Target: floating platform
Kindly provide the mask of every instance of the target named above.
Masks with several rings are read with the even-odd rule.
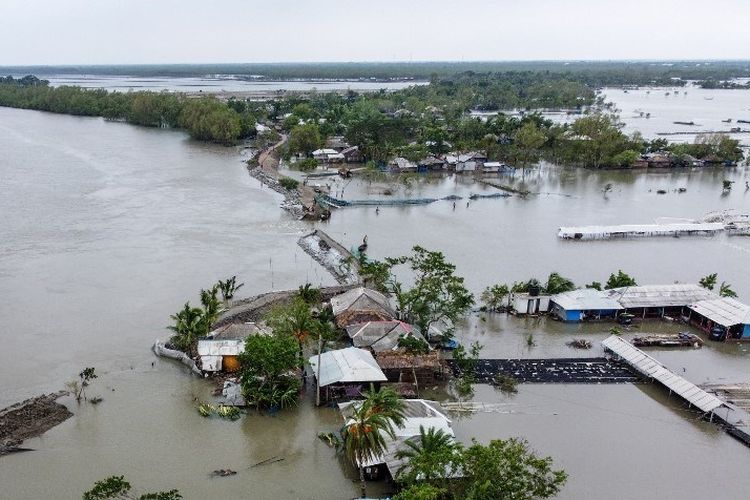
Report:
[[[712,236],[725,231],[725,225],[721,223],[672,223],[666,224],[623,225],[603,226],[581,226],[559,227],[558,238],[569,240],[599,240],[636,237],[691,236]]]
[[[681,333],[677,334],[664,334],[640,335],[630,340],[633,346],[638,347],[689,347],[698,348],[703,345],[703,340],[697,335],[690,333]]]
[[[587,383],[591,384],[612,383],[629,383],[639,381],[638,376],[622,364],[612,362],[604,358],[589,357],[585,358],[520,359],[479,359],[473,374],[477,381],[483,383],[491,383],[499,375],[509,376],[519,382],[528,383]],[[462,372],[454,360],[446,360],[454,375],[460,376]]]

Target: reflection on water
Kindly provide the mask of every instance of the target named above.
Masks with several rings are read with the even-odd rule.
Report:
[[[28,444],[37,451],[0,458],[3,499],[47,498],[75,498],[94,481],[109,474],[123,474],[143,489],[180,488],[189,499],[222,496],[262,498],[345,498],[359,491],[331,450],[316,438],[318,432],[336,430],[341,422],[333,409],[312,409],[309,391],[298,409],[271,416],[255,415],[236,422],[200,418],[194,407],[196,399],[209,399],[211,387],[174,364],[154,358],[147,349],[157,336],[164,336],[168,315],[219,277],[238,274],[246,284],[245,294],[333,281],[296,246],[296,238],[312,226],[292,220],[278,209],[279,196],[250,179],[234,150],[193,143],[181,133],[22,110],[0,109],[0,214],[0,297],[0,340],[0,406],[40,392],[59,388],[84,366],[95,366],[102,374],[92,390],[105,398],[100,406],[72,406],[77,416]],[[556,228],[562,224],[647,222],[661,215],[696,217],[716,208],[748,208],[748,194],[739,189],[721,198],[721,178],[746,179],[744,169],[638,175],[624,172],[592,172],[546,166],[501,181],[544,194],[458,203],[440,202],[421,207],[354,208],[337,211],[323,228],[349,245],[357,245],[367,233],[373,257],[401,254],[416,243],[445,252],[476,293],[488,284],[546,276],[553,269],[580,282],[599,280],[621,267],[643,283],[692,281],[716,271],[746,299],[750,298],[749,238],[673,239],[583,243],[558,241]],[[456,418],[455,431],[462,441],[521,435],[572,475],[561,498],[633,499],[635,490],[666,499],[701,499],[718,490],[722,499],[745,498],[743,478],[750,465],[748,450],[650,386],[525,385],[511,398],[479,386],[474,399],[506,405],[508,412]],[[565,344],[572,335],[603,339],[606,327],[494,316],[469,318],[458,333],[466,341],[481,339],[488,357],[573,355]],[[746,377],[747,349],[743,346],[710,344],[700,351],[658,351],[658,357],[696,382]],[[490,190],[463,177],[416,179],[399,186],[398,195],[430,197]],[[380,195],[384,182],[330,180],[349,198]],[[208,473],[222,467],[239,471],[235,477],[210,479]],[[686,186],[688,193],[657,196],[656,188]],[[272,456],[284,456],[283,462],[255,468],[251,466]],[[720,464],[721,483],[702,474]],[[537,345],[529,351],[524,338],[533,331]],[[670,332],[674,325],[652,324],[649,328]],[[604,197],[602,187],[611,181],[615,189]]]

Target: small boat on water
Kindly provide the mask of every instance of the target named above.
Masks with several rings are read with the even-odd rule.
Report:
[[[712,100],[715,98],[713,97],[705,97],[704,95],[704,99],[707,100]]]
[[[675,121],[672,123],[679,125],[695,126],[696,125],[694,121],[688,121],[690,122],[682,121]]]
[[[733,121],[731,120],[733,119],[729,118],[721,121],[724,123],[730,123]]]

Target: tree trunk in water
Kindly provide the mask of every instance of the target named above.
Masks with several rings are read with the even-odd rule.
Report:
[[[304,384],[305,379],[304,374],[304,357],[302,341],[301,339],[298,339],[299,353],[299,360],[301,372],[301,378]]]
[[[359,468],[360,481],[361,491],[361,498],[366,498],[366,484],[364,476],[364,469],[361,465]]]

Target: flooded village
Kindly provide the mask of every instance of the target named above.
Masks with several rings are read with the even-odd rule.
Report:
[[[11,330],[35,332],[30,341],[13,335],[3,356],[0,479],[10,498],[42,498],[57,484],[62,498],[77,498],[99,480],[120,475],[147,490],[179,489],[184,498],[357,498],[459,498],[479,494],[479,484],[504,485],[513,455],[539,459],[533,469],[545,492],[521,498],[632,498],[634,491],[652,491],[664,498],[702,499],[717,488],[710,471],[721,463],[723,498],[743,498],[750,455],[750,349],[749,199],[744,132],[721,124],[713,103],[728,98],[737,116],[750,107],[747,90],[705,89],[688,85],[679,98],[667,86],[599,87],[589,106],[518,118],[505,135],[485,133],[506,118],[480,120],[456,137],[422,136],[381,153],[368,130],[358,142],[335,130],[324,133],[326,119],[305,108],[306,91],[284,97],[291,110],[258,119],[254,136],[230,147],[190,140],[183,131],[0,107],[1,143],[15,169],[37,158],[59,158],[67,167],[64,173],[40,161],[41,172],[21,174],[9,166],[2,172],[13,186],[27,185],[27,174],[40,181],[0,202],[26,213],[43,211],[35,228],[7,219],[8,251],[0,254],[0,291],[11,299],[3,313]],[[513,149],[525,124],[596,116],[604,109],[620,109],[618,130],[631,132],[647,121],[685,113],[676,101],[694,96],[699,107],[690,118],[721,134],[663,136],[658,133],[685,131],[673,119],[608,153],[611,163],[572,164],[567,155],[587,155],[588,138],[545,122],[526,129],[528,147]],[[413,119],[434,125],[446,110],[427,106]],[[537,146],[539,129],[567,146]],[[394,121],[416,112],[407,106],[382,113]],[[315,121],[321,135],[305,143],[302,128]],[[40,470],[38,482],[12,481],[29,469]],[[436,462],[422,461],[431,442],[441,453]],[[252,105],[272,107],[273,95]],[[51,370],[30,369],[29,359]],[[80,372],[64,394],[56,392]],[[93,145],[76,137],[98,137]]]

